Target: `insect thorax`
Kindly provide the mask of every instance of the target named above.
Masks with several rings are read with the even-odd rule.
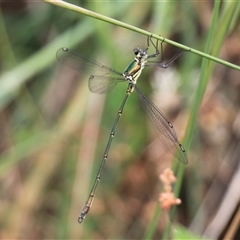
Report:
[[[135,58],[128,66],[124,72],[123,75],[130,83],[136,84],[136,82],[142,71],[145,65],[145,61],[142,59]]]

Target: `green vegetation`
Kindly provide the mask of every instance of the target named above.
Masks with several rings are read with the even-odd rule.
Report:
[[[238,116],[240,107],[239,90],[239,71],[240,67],[239,30],[240,4],[236,1],[227,2],[171,1],[72,1],[73,4],[101,14],[97,19],[90,13],[79,14],[76,7],[69,8],[64,2],[59,1],[53,5],[51,1],[33,2],[22,2],[1,3],[0,20],[0,110],[1,133],[0,142],[0,176],[1,190],[0,194],[1,238],[85,239],[167,239],[171,236],[175,239],[187,239],[203,235],[214,238],[224,234],[222,228],[217,236],[211,235],[211,225],[222,199],[218,196],[227,196],[226,188],[235,172],[238,161]],[[123,71],[133,58],[132,49],[137,46],[146,47],[146,39],[150,31],[157,40],[165,38],[164,49],[164,59],[169,59],[182,48],[188,50],[168,69],[145,68],[138,82],[143,92],[150,97],[173,124],[178,136],[188,152],[189,164],[185,166],[165,153],[150,126],[135,94],[131,95],[120,120],[93,206],[83,223],[79,226],[77,219],[99,166],[111,127],[127,86],[120,85],[107,95],[94,94],[89,91],[86,79],[72,70],[60,65],[56,59],[56,51],[61,47],[68,47],[119,71]],[[169,214],[159,209],[158,196],[162,188],[157,176],[172,163],[177,179],[174,189],[175,194],[181,198],[182,204],[171,210]],[[175,222],[181,223],[185,228],[175,225]],[[106,15],[112,19],[106,22]],[[216,183],[221,175],[221,183]]]

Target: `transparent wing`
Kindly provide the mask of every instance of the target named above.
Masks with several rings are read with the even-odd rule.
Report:
[[[98,62],[94,60],[88,58],[67,48],[61,48],[57,51],[56,56],[58,61],[63,64],[81,73],[86,75],[90,75],[89,80],[89,87],[92,92],[99,93],[105,93],[111,90],[115,87],[118,82],[122,82],[126,80],[121,73],[109,67],[105,66]]]
[[[187,165],[188,160],[186,152],[184,148],[178,140],[172,124],[168,121],[161,111],[156,107],[156,105],[147,98],[135,84],[135,89],[140,100],[141,104],[147,115],[151,123],[159,138],[162,143],[166,148],[168,150],[179,160],[183,163]]]
[[[123,78],[120,78],[111,76],[101,75],[91,75],[89,78],[89,88],[91,92],[103,94],[108,92],[112,90],[116,85],[116,84],[120,82],[124,82],[128,81]]]

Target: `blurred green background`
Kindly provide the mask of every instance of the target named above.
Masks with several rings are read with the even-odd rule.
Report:
[[[56,51],[62,47],[70,48],[115,69],[122,72],[134,57],[132,50],[135,46],[146,47],[146,37],[122,28],[99,21],[41,1],[0,1],[0,151],[0,239],[142,239],[154,215],[161,186],[158,176],[167,167],[171,165],[172,157],[162,149],[146,118],[135,93],[131,95],[120,120],[93,206],[81,226],[77,223],[77,217],[85,202],[101,160],[113,122],[124,95],[127,86],[121,83],[110,93],[106,95],[93,94],[89,91],[86,78],[72,70],[59,64],[56,59]],[[232,229],[232,236],[239,237],[239,229],[232,223],[239,212],[239,189],[233,184],[240,176],[239,170],[240,142],[240,72],[218,64],[211,75],[198,116],[190,150],[188,151],[189,163],[186,167],[181,194],[182,204],[178,206],[175,221],[183,225],[197,235],[204,235],[208,238],[222,239]],[[211,20],[214,1],[70,1],[75,4],[141,28],[199,50],[203,52]],[[185,53],[168,69],[146,68],[139,79],[139,87],[157,105],[173,124],[179,139],[183,139],[187,127],[192,101],[197,90],[199,75],[201,71],[201,58],[190,53]],[[219,57],[240,66],[240,28],[238,11],[221,46]],[[163,212],[154,235],[154,239],[160,239],[168,221],[167,213]],[[164,43],[164,59],[169,59],[180,50]],[[227,9],[230,3],[221,4],[220,15]]]

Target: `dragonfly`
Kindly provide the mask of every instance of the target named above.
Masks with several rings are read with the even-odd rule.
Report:
[[[93,185],[86,201],[79,215],[78,220],[79,223],[83,222],[93,203],[95,196],[97,187],[102,177],[103,169],[108,158],[109,151],[116,131],[117,125],[122,114],[125,105],[131,93],[135,91],[140,99],[140,103],[152,125],[163,146],[181,162],[186,165],[188,161],[187,154],[183,146],[178,139],[172,124],[151,100],[147,98],[137,85],[137,81],[144,67],[156,67],[165,69],[181,55],[183,51],[181,51],[170,59],[168,62],[163,63],[163,40],[161,43],[161,50],[158,49],[158,40],[154,43],[151,36],[148,36],[147,41],[147,47],[144,49],[137,47],[133,49],[135,57],[133,61],[129,64],[123,73],[102,64],[70,49],[64,47],[59,49],[56,54],[57,60],[61,63],[81,73],[89,76],[89,81],[88,81],[90,92],[103,94],[110,91],[119,83],[127,83],[127,87],[126,92],[115,119],[103,154],[101,163],[94,181]],[[147,54],[150,47],[150,42],[155,50],[153,54]],[[159,61],[151,61],[159,55],[162,57]]]

